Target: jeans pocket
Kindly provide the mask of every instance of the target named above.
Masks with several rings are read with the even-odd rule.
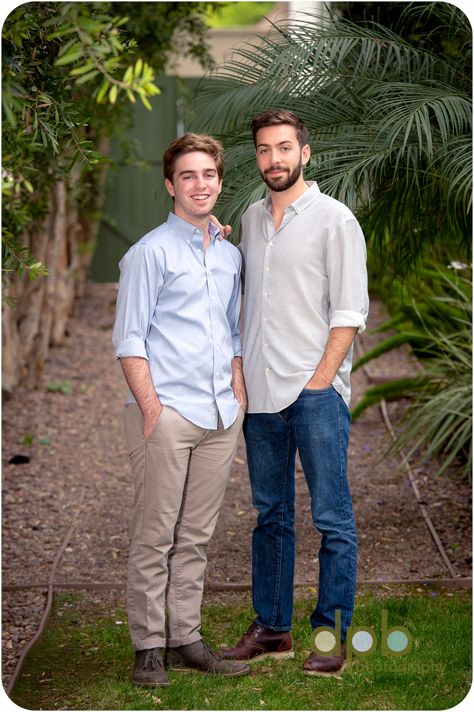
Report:
[[[328,393],[334,390],[335,390],[332,384],[331,385],[325,388],[320,389],[316,389],[304,388],[302,392],[302,394],[316,394],[314,395]]]

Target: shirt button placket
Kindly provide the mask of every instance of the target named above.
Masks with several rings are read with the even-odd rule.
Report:
[[[271,262],[271,255],[273,242],[269,241],[266,246],[264,258],[264,268],[262,284],[263,293],[262,298],[263,343],[264,347],[268,346],[268,336],[267,332],[268,320],[268,310],[270,306],[268,299],[269,294],[272,263]],[[267,360],[268,358],[268,349],[266,347],[263,356],[265,365],[265,372],[267,376],[271,370]]]
[[[214,392],[214,405],[209,409],[212,416],[213,423],[213,427],[217,427],[217,422],[218,408],[216,396],[217,388],[217,382],[221,375],[219,362],[218,360],[220,348],[216,344],[217,339],[215,331],[216,327],[217,316],[214,312],[217,308],[215,298],[216,286],[213,281],[211,269],[204,258],[207,281],[207,290],[209,301],[209,309],[212,347],[214,366],[212,383]]]

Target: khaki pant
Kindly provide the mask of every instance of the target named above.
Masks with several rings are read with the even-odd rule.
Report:
[[[126,405],[124,417],[126,441],[135,481],[135,489],[128,570],[127,607],[130,633],[134,650],[141,650],[156,647],[173,647],[193,643],[200,639],[201,607],[206,562],[206,547],[213,533],[222,503],[244,415],[241,408],[234,424],[227,429],[207,430],[193,424],[168,406],[164,408],[150,436],[144,440],[142,415],[137,404]]]

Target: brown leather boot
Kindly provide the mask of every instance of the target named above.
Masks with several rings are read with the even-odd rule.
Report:
[[[169,681],[163,663],[163,649],[156,647],[155,648],[138,651],[135,654],[135,661],[132,676],[132,683],[141,686],[169,686]]]
[[[271,630],[253,622],[245,633],[235,647],[229,647],[221,649],[220,653],[224,659],[235,660],[245,660],[262,659],[268,657],[284,659],[294,657],[291,634],[289,631],[280,632]]]
[[[224,660],[219,652],[213,650],[201,639],[194,643],[167,649],[167,664],[170,670],[177,671],[196,671],[204,673],[217,674],[231,677],[245,675],[249,673],[250,669],[248,665],[234,661]]]
[[[308,657],[303,666],[304,674],[311,675],[329,676],[341,674],[346,665],[346,646],[342,643],[340,656],[323,655],[313,652]]]

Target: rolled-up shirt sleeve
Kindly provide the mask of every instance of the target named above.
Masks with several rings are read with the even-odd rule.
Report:
[[[369,306],[366,263],[367,259],[365,240],[361,229],[356,219],[352,218],[342,219],[335,227],[327,244],[327,264],[329,283],[329,328],[340,327],[356,327],[360,333],[365,330]]]
[[[163,284],[163,276],[154,251],[150,246],[137,244],[128,251],[119,264],[120,270],[120,276],[116,310],[116,318],[114,326],[112,339],[117,359],[133,356],[149,360],[145,342],[156,307],[159,294]]]
[[[242,355],[242,347],[240,335],[241,296],[242,291],[241,280],[241,267],[242,261],[240,253],[238,253],[239,267],[234,279],[234,284],[232,293],[227,310],[227,318],[231,334],[233,351],[234,358]]]

